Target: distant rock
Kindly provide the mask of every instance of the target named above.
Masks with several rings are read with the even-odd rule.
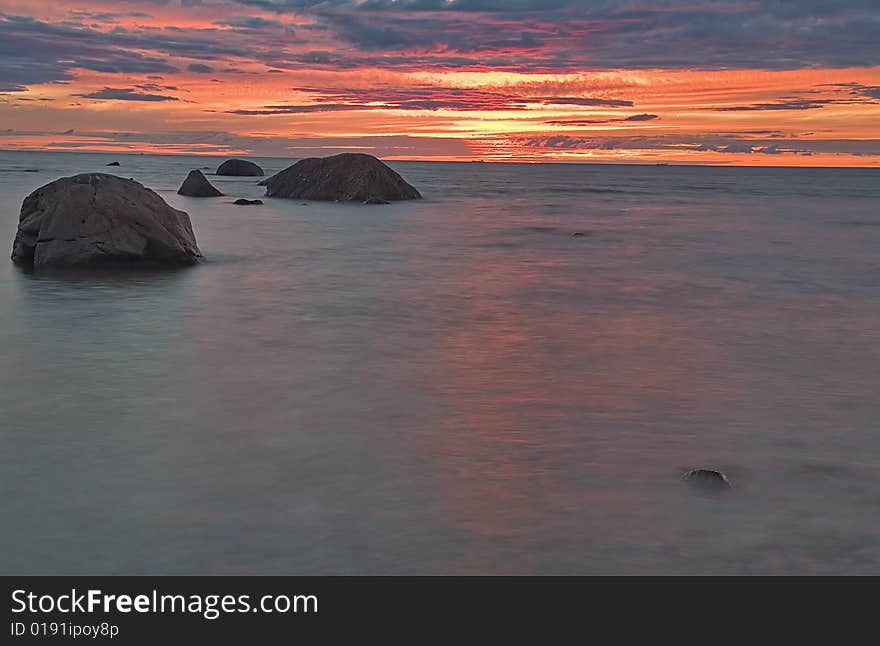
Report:
[[[188,214],[171,207],[155,192],[134,181],[103,173],[90,173],[58,179],[34,191],[23,201],[17,233],[13,244],[12,259],[16,264],[34,267],[66,267],[114,264],[188,265],[197,263],[202,256],[197,244]]]
[[[420,199],[422,195],[397,173],[375,157],[360,153],[345,153],[329,157],[304,159],[262,182],[267,187],[266,195],[270,197],[293,198],[329,201],[351,201],[375,203],[397,200]]]
[[[116,167],[120,166],[120,163],[116,161],[106,164],[106,166],[116,166]]]
[[[221,164],[217,169],[216,174],[227,176],[263,176],[264,173],[261,167],[254,163],[246,160],[238,159],[229,159]]]
[[[259,199],[251,200],[240,198],[233,202],[234,205],[261,205],[264,203]]]
[[[730,483],[726,476],[721,471],[702,468],[698,468],[686,472],[681,478],[690,485],[710,490],[728,490],[732,488]]]
[[[590,233],[592,232],[587,232],[577,231],[570,234],[571,237],[587,237],[593,234]]]
[[[187,177],[177,192],[178,194],[191,197],[216,197],[224,195],[210,183],[200,170],[191,170]]]

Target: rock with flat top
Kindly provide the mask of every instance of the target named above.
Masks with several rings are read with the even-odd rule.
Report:
[[[158,194],[135,181],[103,173],[91,173],[58,179],[34,191],[23,201],[18,227],[13,246],[12,259],[16,264],[33,267],[69,267],[114,264],[188,265],[197,263],[202,257],[187,213],[172,208]]]
[[[217,169],[216,174],[228,176],[263,176],[264,173],[261,167],[254,163],[246,160],[238,159],[229,159],[221,164]]]
[[[177,192],[178,194],[191,197],[216,197],[224,195],[210,183],[200,170],[191,170],[187,177]]]
[[[270,197],[292,198],[329,201],[353,201],[374,204],[398,200],[421,199],[420,193],[391,168],[373,156],[361,153],[345,153],[329,157],[304,159],[262,182],[267,187],[266,195]]]
[[[243,198],[239,198],[232,203],[235,205],[261,205],[263,204],[262,200],[257,199],[253,200]]]

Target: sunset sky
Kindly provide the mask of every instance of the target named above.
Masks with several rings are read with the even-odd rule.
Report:
[[[758,165],[880,166],[880,1],[530,0],[117,0],[0,0],[0,148],[260,155],[292,158],[357,150],[392,159],[519,161],[668,162]]]

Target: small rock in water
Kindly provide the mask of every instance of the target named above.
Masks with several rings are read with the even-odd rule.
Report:
[[[369,205],[383,205],[390,204],[390,202],[380,198],[372,197],[365,200],[362,204]]]
[[[233,204],[238,205],[262,205],[263,203],[261,199],[250,200],[241,198],[234,201]]]
[[[216,174],[230,176],[263,176],[264,173],[261,167],[254,163],[247,160],[239,159],[230,159],[223,162],[217,169]]]
[[[571,232],[571,237],[583,237],[590,236],[592,232],[585,232],[577,231],[572,233]]]
[[[106,166],[120,166],[120,163],[116,161],[106,164]]]
[[[730,483],[725,474],[720,471],[710,469],[698,468],[686,472],[682,478],[687,484],[709,490],[728,490],[732,488]]]
[[[192,170],[178,190],[178,194],[191,197],[214,197],[224,195],[210,183],[200,170]]]

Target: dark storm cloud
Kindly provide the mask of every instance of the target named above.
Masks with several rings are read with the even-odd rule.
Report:
[[[177,97],[166,95],[139,92],[133,88],[118,88],[106,87],[101,90],[90,93],[73,95],[79,97],[93,99],[106,100],[138,101],[153,102],[178,101]]]
[[[737,106],[728,106],[715,108],[716,111],[761,111],[784,110],[809,110],[821,108],[834,101],[830,99],[824,99],[822,100],[796,100],[782,101],[770,103],[759,103]]]
[[[847,82],[843,83],[826,84],[822,87],[829,87],[842,88],[849,91],[847,92],[852,96],[873,99],[880,99],[880,86],[867,86],[857,82]]]
[[[282,22],[255,16],[237,16],[214,22],[215,25],[239,28],[254,29],[259,29],[265,27],[281,27],[286,26]]]
[[[366,110],[445,110],[468,111],[525,110],[530,105],[547,105],[609,107],[624,107],[633,106],[631,101],[593,97],[573,97],[521,96],[498,91],[491,91],[472,88],[455,88],[436,86],[422,86],[408,89],[382,88],[356,89],[323,89],[315,87],[302,87],[292,88],[297,92],[310,94],[315,103],[300,105],[268,105],[258,109],[238,109],[229,113],[243,115],[269,115]]]
[[[538,150],[583,151],[595,150],[682,151],[732,153],[766,155],[809,155],[815,153],[857,154],[867,156],[880,155],[880,139],[864,140],[830,139],[813,140],[790,138],[783,141],[751,139],[741,135],[703,134],[686,134],[643,136],[620,136],[616,135],[576,136],[563,134],[517,137],[512,141],[517,145]]]
[[[540,97],[533,100],[549,105],[570,105],[600,107],[633,107],[633,101],[587,97]]]
[[[246,115],[269,115],[292,114],[300,114],[324,112],[366,110],[377,109],[369,106],[342,104],[316,104],[312,105],[269,105],[262,108],[253,110],[243,109],[228,111],[229,114]]]
[[[744,105],[716,107],[712,110],[725,112],[762,111],[793,110],[813,110],[820,109],[832,104],[880,104],[880,87],[866,86],[856,82],[824,84],[800,91],[798,96],[789,97],[773,102],[761,102]],[[821,91],[836,94],[831,98],[814,99],[809,97]]]
[[[552,125],[573,126],[623,123],[632,122],[644,122],[659,119],[659,115],[642,113],[624,118],[610,119],[587,119],[565,120],[559,120],[547,121],[546,123]]]
[[[395,52],[430,51],[440,56],[484,52],[534,54],[527,60],[520,60],[521,67],[548,68],[754,68],[787,69],[818,66],[837,67],[880,65],[880,28],[876,0],[803,0],[796,2],[723,0],[699,3],[675,0],[365,0],[235,0],[238,4],[280,14],[306,14],[363,52]]]
[[[139,18],[146,18],[151,17],[149,13],[136,11],[119,13],[113,12],[94,12],[86,10],[72,10],[67,13],[72,18],[82,20],[87,20],[93,22],[115,22],[122,18],[132,17]]]
[[[681,0],[218,0],[210,5],[217,15],[212,27],[157,26],[122,23],[121,18],[147,17],[157,5],[188,6],[199,3],[126,0],[122,12],[67,11],[62,19],[46,20],[0,14],[0,90],[13,91],[38,83],[68,80],[73,69],[136,74],[174,71],[177,58],[206,65],[254,62],[281,70],[313,69],[344,70],[372,67],[410,71],[458,69],[484,70],[489,69],[548,73],[606,69],[776,69],[864,67],[880,65],[880,25],[876,0],[808,0],[784,2],[779,0],[694,2]],[[880,87],[854,86],[848,90],[862,98],[880,98]],[[769,104],[741,109],[815,109],[815,102],[798,105]],[[296,35],[285,21],[296,23]]]
[[[148,27],[127,29],[119,27],[104,31],[73,22],[52,22],[37,20],[29,17],[0,14],[0,88],[22,89],[26,85],[71,79],[70,70],[80,68],[109,73],[132,74],[146,74],[178,71],[169,61],[177,57],[184,57],[205,60],[222,60],[231,56],[248,58],[252,50],[247,43],[227,44],[218,36],[224,32],[218,29],[184,29],[173,27],[162,29]]]

